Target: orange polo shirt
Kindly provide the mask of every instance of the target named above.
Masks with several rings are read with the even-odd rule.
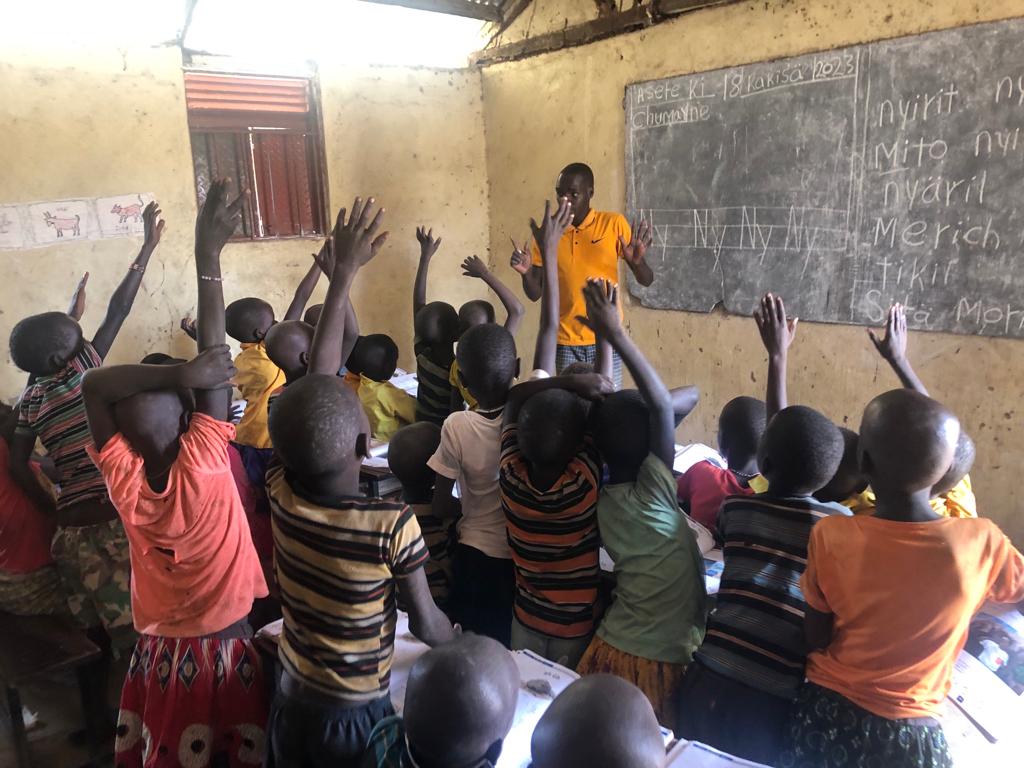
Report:
[[[630,226],[624,217],[618,213],[597,211],[592,209],[579,228],[570,225],[563,234],[558,249],[559,305],[560,320],[557,343],[564,346],[585,346],[596,344],[594,333],[576,319],[577,315],[587,315],[582,290],[588,278],[602,278],[618,283],[619,235],[628,243],[631,238]],[[542,266],[539,248],[534,241],[532,248],[534,266]],[[622,313],[622,302],[620,297],[620,317]]]

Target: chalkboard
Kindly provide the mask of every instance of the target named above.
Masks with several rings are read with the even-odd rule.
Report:
[[[917,329],[1024,338],[1024,19],[1014,19],[626,86],[627,201],[630,215],[647,217],[653,224],[654,244],[647,255],[656,281],[645,289],[630,277],[630,291],[644,306],[706,312],[721,303],[729,313],[749,314],[765,290],[783,294],[791,313],[809,321],[880,324],[891,302],[900,301],[908,307],[908,324]]]

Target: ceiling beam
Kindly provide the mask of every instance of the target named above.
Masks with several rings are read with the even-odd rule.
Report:
[[[468,0],[362,0],[366,2],[400,6],[413,9],[429,11],[477,19],[490,22],[497,23],[502,21],[502,12],[497,6]]]

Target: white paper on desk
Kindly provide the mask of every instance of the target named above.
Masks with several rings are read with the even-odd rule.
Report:
[[[516,712],[512,728],[505,740],[502,752],[495,768],[528,768],[531,762],[530,746],[533,732],[538,722],[555,697],[579,677],[575,672],[547,660],[529,651],[517,651],[512,654],[520,671],[521,683]],[[536,692],[537,682],[547,683],[551,690],[551,696]]]
[[[705,583],[707,594],[712,595],[717,594],[720,588],[721,577],[724,570],[723,554],[720,549],[714,549],[704,554]]]
[[[1024,716],[1024,707],[1019,697],[979,660],[963,650],[955,661],[949,697],[996,742],[1013,733]]]
[[[255,635],[262,637],[272,638],[276,640],[279,639],[283,632],[283,619],[279,619],[264,626],[257,631]]]
[[[389,469],[388,457],[379,457],[370,455],[372,456],[363,459],[362,464],[363,467],[374,468]]]
[[[770,768],[762,764],[749,761],[726,754],[702,743],[680,741],[669,754],[665,764],[665,768]]]
[[[673,464],[673,471],[682,474],[700,461],[708,461],[721,468],[726,468],[726,463],[724,459],[715,449],[700,443],[696,443],[686,446],[676,445],[675,458]]]

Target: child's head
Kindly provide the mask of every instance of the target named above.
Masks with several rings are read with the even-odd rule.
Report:
[[[778,412],[766,427],[758,452],[758,465],[763,476],[768,480],[770,492],[776,495],[810,495],[827,484],[835,474],[843,456],[844,440],[838,428],[827,418],[815,410],[805,406],[791,406]]]
[[[510,653],[496,640],[476,635],[462,635],[450,643],[431,649],[417,660],[410,672],[406,693],[403,717],[410,750],[415,763],[423,768],[444,768],[476,765],[486,757],[492,764],[497,763],[503,741],[513,723],[520,684],[519,671]]]
[[[864,491],[868,485],[868,478],[860,471],[859,460],[859,437],[857,433],[847,428],[839,427],[840,432],[844,441],[844,450],[840,465],[831,479],[826,485],[814,494],[815,498],[822,501],[842,502]]]
[[[400,428],[391,438],[388,449],[388,462],[390,470],[402,484],[405,501],[409,503],[423,503],[431,500],[433,488],[436,479],[435,472],[426,464],[440,446],[441,428],[437,424],[423,421]]]
[[[505,328],[493,323],[471,327],[462,337],[458,345],[456,357],[462,382],[478,402],[482,408],[489,409],[501,407],[506,402],[509,389],[519,372],[519,364],[514,338]]]
[[[270,304],[258,298],[249,297],[234,301],[226,307],[225,314],[226,332],[232,338],[241,343],[255,343],[263,340],[270,328],[275,322],[274,311]]]
[[[485,300],[472,300],[463,304],[458,311],[459,327],[460,336],[473,327],[484,324],[495,322],[496,317],[495,310],[492,304]]]
[[[269,417],[269,430],[275,451],[286,468],[297,477],[309,480],[323,476],[339,474],[360,464],[367,451],[370,430],[368,420],[356,393],[337,376],[321,374],[308,374],[286,388],[276,400]]]
[[[860,433],[860,467],[870,479],[873,490],[880,496],[887,493],[909,494],[927,490],[929,494],[952,465],[960,429],[956,417],[940,403],[913,390],[899,389],[880,394],[866,406],[863,416]]]
[[[417,312],[414,321],[416,335],[421,342],[429,346],[443,346],[453,344],[459,337],[459,316],[454,307],[446,302],[435,301],[425,305]]]
[[[48,312],[31,316],[22,320],[15,325],[11,333],[9,342],[11,358],[18,367],[24,371],[39,376],[51,375],[62,370],[81,348],[83,343],[82,329],[75,320],[62,312]]]
[[[597,445],[613,476],[622,481],[636,477],[641,465],[650,452],[650,419],[648,406],[636,389],[613,392],[593,409],[594,432]]]
[[[356,342],[345,365],[350,372],[364,376],[374,381],[381,382],[387,381],[394,375],[397,365],[399,352],[396,343],[388,336],[384,334],[372,334],[365,336],[360,336]]]
[[[303,318],[304,322],[315,328],[318,325],[323,309],[324,304],[320,303],[309,307],[305,312]]]
[[[932,492],[932,497],[942,496],[952,490],[972,469],[976,456],[976,449],[975,444],[971,437],[961,428],[951,465],[943,476],[934,486]]]
[[[165,353],[155,352],[148,354],[141,359],[140,364],[153,365],[175,365],[187,362],[184,358],[176,358]]]
[[[665,748],[656,716],[646,696],[635,686],[616,676],[603,674],[585,676],[574,682],[559,695],[540,719],[534,731],[531,744],[532,768],[661,768],[665,759]]]
[[[564,468],[578,451],[583,440],[586,428],[587,411],[583,401],[576,394],[563,389],[552,388],[543,390],[529,398],[522,406],[518,415],[518,445],[524,457],[535,467],[551,470]]]
[[[113,414],[118,430],[135,450],[144,455],[151,449],[159,450],[178,441],[187,430],[194,407],[193,394],[190,390],[182,391],[170,389],[141,392],[119,401],[114,405]]]
[[[315,329],[305,321],[289,320],[278,323],[271,327],[266,336],[265,343],[267,354],[273,363],[283,370],[289,383],[305,375],[309,360]]]
[[[723,408],[719,418],[718,439],[719,450],[731,469],[741,469],[754,463],[760,442],[765,430],[767,420],[765,402],[752,397],[742,396],[729,401]]]

